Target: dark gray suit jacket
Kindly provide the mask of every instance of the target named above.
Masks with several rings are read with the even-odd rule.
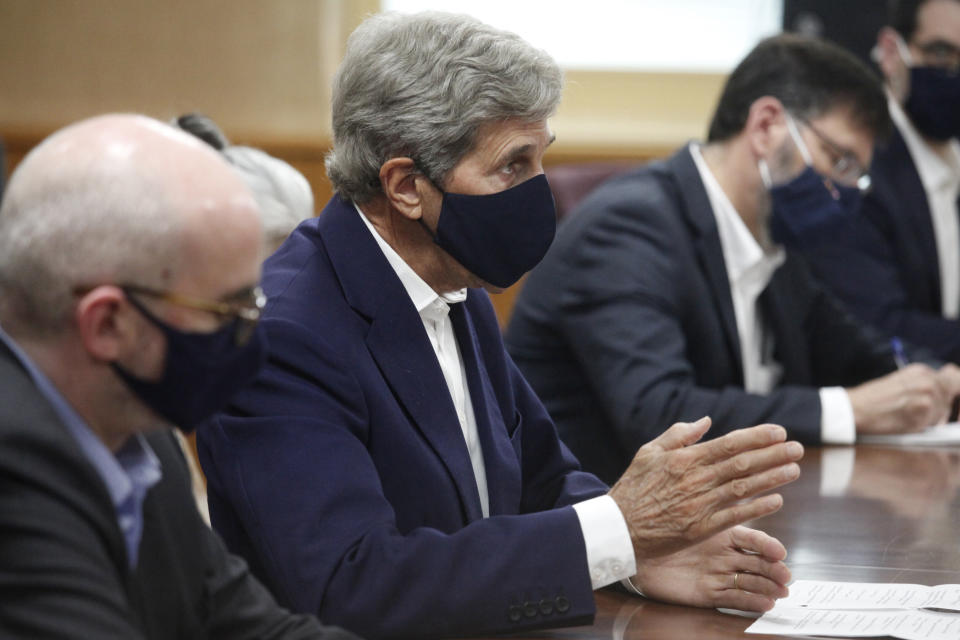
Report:
[[[129,570],[125,544],[106,485],[8,347],[0,343],[0,638],[201,639],[321,638],[325,640],[356,640],[354,635],[335,628],[321,628],[314,618],[292,615],[280,608],[266,590],[252,577],[243,561],[227,553],[220,539],[200,519],[191,493],[187,468],[173,435],[166,430],[147,437],[162,466],[163,479],[149,491],[144,504],[144,528],[137,569]]]
[[[875,153],[871,169],[873,189],[864,198],[859,214],[851,219],[851,223],[820,245],[806,252],[805,256],[817,277],[841,299],[856,316],[886,333],[927,349],[941,359],[960,363],[960,322],[942,316],[940,269],[935,234],[928,201],[918,171],[900,132],[896,131],[888,144]]]
[[[895,369],[888,345],[865,333],[843,312],[837,302],[814,283],[804,265],[789,254],[760,299],[775,341],[775,357],[785,370],[779,388],[764,396],[744,392],[740,349],[731,294],[713,211],[689,150],[684,148],[667,161],[651,164],[609,181],[588,197],[564,225],[546,258],[530,275],[518,299],[506,336],[508,350],[549,410],[565,440],[586,468],[610,483],[619,476],[637,448],[676,421],[712,416],[711,436],[767,421],[785,425],[793,437],[810,443],[819,441],[820,403],[817,387],[856,384]]]

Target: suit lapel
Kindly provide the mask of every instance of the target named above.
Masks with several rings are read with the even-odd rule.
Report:
[[[516,514],[520,501],[521,474],[517,458],[507,433],[506,424],[490,382],[490,377],[481,358],[477,335],[472,320],[465,310],[465,302],[451,306],[451,317],[466,372],[469,391],[484,457],[489,500],[489,515]]]
[[[757,301],[764,316],[765,325],[772,335],[774,347],[773,357],[782,366],[783,376],[779,384],[792,384],[807,385],[811,384],[812,375],[808,356],[809,350],[806,345],[806,333],[802,326],[804,315],[789,284],[785,279],[786,265],[783,265],[774,273],[770,282]]]
[[[729,357],[736,363],[737,376],[742,384],[742,361],[732,297],[721,244],[712,207],[688,145],[682,149],[668,160],[667,164],[675,177],[678,192],[682,201],[681,213],[692,230],[695,253],[701,270],[709,285],[714,307],[719,314],[725,337]]]
[[[321,215],[320,233],[348,303],[370,323],[365,343],[397,400],[411,421],[445,465],[460,496],[466,522],[482,517],[476,482],[464,439],[448,388],[421,319],[402,284],[351,203],[342,202],[336,195]]]
[[[4,424],[2,437],[10,438],[10,442],[25,447],[17,457],[16,464],[31,468],[33,472],[43,475],[42,481],[53,491],[57,492],[57,498],[83,514],[101,537],[118,576],[128,593],[132,587],[125,541],[115,515],[113,503],[102,477],[83,452],[79,445],[13,352],[0,339],[0,379],[3,391],[0,398],[7,408],[16,406],[17,420]],[[29,425],[29,438],[19,432],[21,425]]]
[[[939,313],[942,307],[940,291],[940,278],[938,254],[929,202],[917,169],[904,140],[899,130],[895,130],[885,161],[893,178],[893,188],[901,202],[910,203],[897,212],[898,232],[911,240],[900,244],[912,254],[908,261],[920,267],[925,277],[909,284],[921,288],[923,298],[929,300],[930,308]]]

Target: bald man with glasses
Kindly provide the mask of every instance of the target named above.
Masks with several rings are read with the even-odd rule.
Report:
[[[689,144],[672,157],[612,179],[586,198],[560,229],[553,249],[529,277],[519,297],[506,337],[508,350],[547,407],[562,436],[587,469],[610,481],[624,469],[638,447],[659,435],[662,424],[711,416],[713,437],[757,421],[782,424],[794,438],[807,443],[853,443],[859,434],[916,430],[945,419],[957,386],[952,374],[917,363],[898,371],[889,343],[861,329],[814,281],[795,253],[843,229],[870,183],[869,168],[875,138],[885,136],[891,126],[883,91],[869,70],[841,48],[784,34],[761,42],[732,72],[722,94],[705,144]]]
[[[0,634],[4,638],[191,639],[288,639],[357,640],[355,635],[283,609],[202,520],[193,502],[186,463],[169,427],[188,430],[216,410],[257,373],[265,358],[264,334],[257,324],[266,299],[258,287],[263,240],[255,201],[234,171],[213,151],[193,137],[144,116],[105,115],[76,123],[49,136],[18,165],[0,207],[0,592]]]

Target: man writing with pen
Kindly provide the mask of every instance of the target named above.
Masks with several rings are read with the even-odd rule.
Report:
[[[587,469],[606,479],[616,478],[638,446],[657,436],[665,423],[711,415],[713,437],[746,424],[768,421],[784,425],[793,437],[809,443],[853,443],[859,434],[915,431],[947,419],[952,401],[960,389],[960,370],[951,365],[910,364],[898,370],[890,343],[857,324],[813,278],[796,252],[830,237],[853,216],[862,190],[867,189],[874,139],[886,136],[891,127],[886,97],[870,70],[848,53],[829,43],[782,35],[760,43],[731,74],[718,103],[706,143],[688,145],[666,161],[643,167],[607,182],[587,198],[560,229],[552,251],[530,275],[517,301],[506,338],[508,350],[551,413],[564,439]]]

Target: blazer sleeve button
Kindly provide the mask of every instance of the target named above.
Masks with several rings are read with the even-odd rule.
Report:
[[[528,618],[535,618],[538,614],[538,607],[536,603],[531,601],[526,601],[523,606],[523,611],[524,615]]]
[[[546,598],[540,600],[539,605],[540,613],[545,616],[551,615],[554,611],[554,603],[550,600]]]
[[[523,615],[523,610],[521,606],[516,604],[514,605],[510,605],[508,609],[508,617],[511,622],[518,622],[522,619]]]
[[[564,596],[560,595],[555,598],[556,611],[562,614],[568,611],[570,607],[569,600]]]

